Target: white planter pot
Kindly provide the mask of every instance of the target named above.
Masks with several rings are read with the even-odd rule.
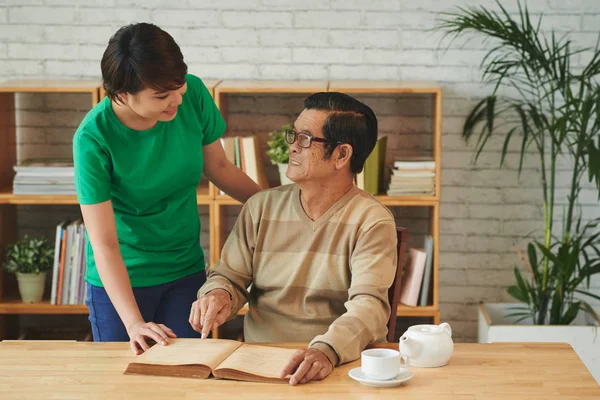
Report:
[[[600,384],[600,327],[594,324],[592,319],[589,315],[579,312],[578,316],[572,325],[533,325],[531,319],[524,320],[514,324],[514,319],[504,317],[512,312],[510,308],[522,304],[512,303],[480,303],[478,309],[478,343],[505,342],[561,342],[570,344],[598,383]]]
[[[288,164],[277,164],[278,169],[280,178],[281,184],[282,185],[292,184],[293,183],[288,177],[287,179],[286,173],[288,168]]]
[[[31,303],[40,302],[42,299],[44,291],[46,276],[47,272],[41,272],[40,274],[28,273],[16,273],[17,277],[19,290],[23,303]]]

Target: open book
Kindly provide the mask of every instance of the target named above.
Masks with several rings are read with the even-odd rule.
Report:
[[[216,339],[170,339],[168,346],[155,345],[144,353],[136,357],[135,361],[130,363],[124,374],[136,374],[160,376],[182,377],[206,379],[212,375],[217,378],[259,382],[286,383],[289,379],[280,379],[280,373],[290,360],[296,350],[292,349],[255,345],[232,340]]]

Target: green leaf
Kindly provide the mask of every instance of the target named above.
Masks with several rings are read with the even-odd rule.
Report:
[[[588,157],[588,181],[590,182],[594,181],[595,185],[598,190],[598,199],[600,199],[600,136],[598,136],[598,146],[595,145],[593,140],[589,140],[587,149]],[[600,113],[598,115],[600,118]]]
[[[595,294],[578,289],[575,289],[574,292],[589,296],[589,297],[596,298],[594,299],[600,300],[600,296],[599,296]]]
[[[514,319],[514,323],[517,323],[522,321],[530,317],[530,315],[528,314],[523,316],[522,317],[515,320]]]
[[[557,258],[554,254],[543,245],[539,243],[537,243],[538,247],[546,258],[547,258],[555,264],[560,268],[564,268],[565,266],[562,261]]]
[[[508,132],[505,139],[502,150],[501,157],[500,166],[502,167],[504,164],[505,159],[506,155],[508,152],[508,147],[513,134],[517,129],[517,127],[512,127]]]
[[[522,292],[517,286],[512,285],[507,288],[507,293],[509,294],[518,300],[525,303],[528,303],[528,296],[527,294]]]
[[[522,277],[518,268],[515,267],[514,270],[515,277],[517,281],[518,287],[522,294],[525,299],[525,302],[529,303],[529,287],[525,282]]]
[[[580,308],[580,302],[573,302],[575,303],[571,303],[569,307],[565,313],[562,317],[559,323],[560,324],[568,325],[574,320],[577,315]]]
[[[511,313],[504,315],[507,317],[518,316],[527,315],[531,315],[528,309],[524,309],[523,311]]]
[[[463,137],[467,143],[472,135],[476,125],[483,120],[483,116],[486,115],[486,107],[488,103],[487,98],[484,98],[473,108],[465,120],[463,128]]]
[[[536,282],[539,282],[540,278],[539,274],[538,265],[537,254],[535,250],[535,246],[531,243],[529,243],[527,247],[528,256],[529,262],[533,272]]]

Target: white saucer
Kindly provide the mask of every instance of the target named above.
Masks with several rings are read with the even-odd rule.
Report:
[[[369,378],[365,376],[360,367],[356,367],[349,371],[348,375],[353,379],[357,381],[366,386],[372,387],[381,388],[393,387],[401,384],[413,378],[413,373],[409,369],[401,368],[399,374],[395,377],[391,379],[387,380],[374,380]]]

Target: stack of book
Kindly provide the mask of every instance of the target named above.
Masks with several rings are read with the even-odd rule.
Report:
[[[84,304],[86,296],[86,285],[84,279],[86,270],[85,251],[85,226],[80,218],[74,221],[64,221],[57,225],[56,230],[55,249],[55,253],[52,277],[51,297],[50,302],[54,305],[65,305]]]
[[[394,166],[391,171],[389,184],[387,192],[387,196],[412,196],[435,195],[435,182],[436,174],[435,161],[431,160],[400,160],[394,162]]]
[[[72,161],[66,160],[27,160],[13,167],[16,175],[13,182],[13,193],[17,195],[71,195],[76,194],[74,183],[74,169]]]

